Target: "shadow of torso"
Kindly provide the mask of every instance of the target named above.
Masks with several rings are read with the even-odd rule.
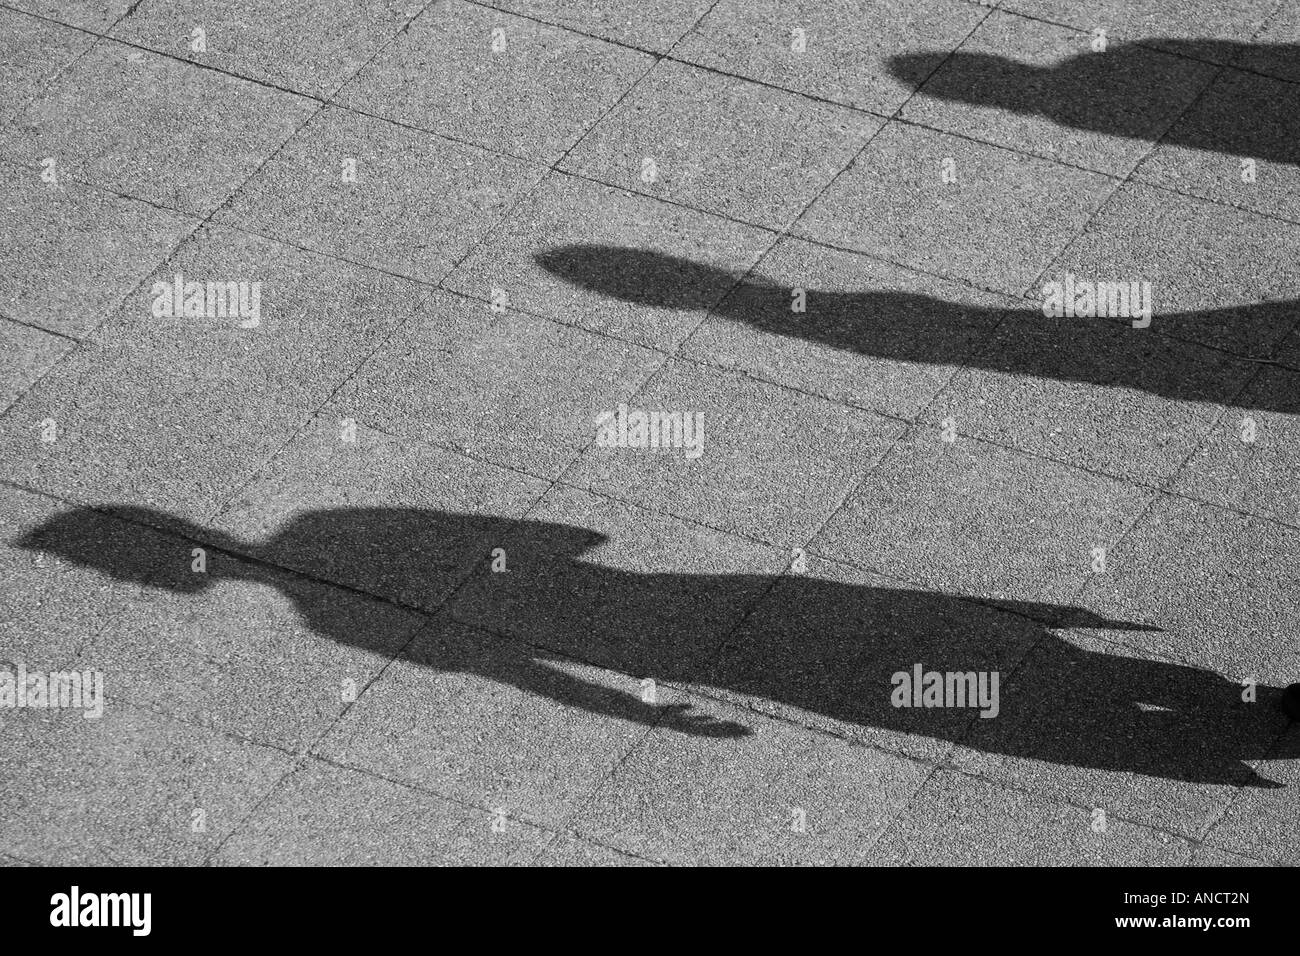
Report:
[[[343,581],[365,583],[367,590],[414,604],[423,579],[465,578],[419,644],[418,663],[450,671],[467,671],[555,699],[564,705],[706,735],[741,735],[741,727],[643,703],[635,691],[641,678],[686,688],[907,750],[903,734],[954,742],[983,753],[1206,783],[1268,785],[1245,762],[1265,757],[1286,724],[1268,705],[1279,692],[1261,686],[1256,703],[1243,701],[1243,687],[1205,669],[1133,656],[1101,641],[1057,636],[1061,629],[1154,630],[1158,628],[1108,621],[1077,608],[1009,601],[986,602],[899,587],[866,575],[843,581],[808,575],[642,573],[601,565],[591,553],[604,538],[586,529],[546,522],[517,522],[413,509],[332,509],[297,516],[254,552],[260,558]],[[923,672],[985,674],[985,689],[997,674],[995,707],[969,700],[962,706],[899,706],[917,698],[899,691],[901,673],[911,678],[919,664]],[[329,607],[299,603],[302,614],[320,634],[344,643],[365,644],[376,637],[340,630]],[[595,665],[634,678],[625,692],[574,676],[574,664]],[[489,553],[500,546],[506,555],[506,571],[493,573]]]

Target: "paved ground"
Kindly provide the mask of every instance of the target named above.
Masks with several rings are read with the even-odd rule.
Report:
[[[35,705],[0,711],[0,852],[10,863],[520,863],[759,862],[1148,864],[1300,862],[1300,731],[1274,708],[1278,687],[1300,678],[1300,55],[1300,12],[1291,0],[1005,0],[1004,9],[958,0],[736,0],[267,3],[13,0],[0,6],[1,407],[0,659],[10,671],[101,671],[103,717]],[[1043,287],[1066,278],[1151,282],[1154,318],[1043,316]],[[702,416],[700,449],[610,447],[596,419],[619,406]],[[899,707],[894,676],[920,669],[999,677],[996,717],[966,707]],[[187,282],[247,283],[244,313],[206,297],[186,316]]]

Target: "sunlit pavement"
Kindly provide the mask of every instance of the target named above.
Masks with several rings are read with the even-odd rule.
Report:
[[[0,858],[16,864],[499,863],[1268,864],[1300,862],[1300,730],[1276,709],[1277,689],[1300,678],[1300,29],[1291,3],[1243,0],[1214,12],[1181,0],[832,2],[757,0],[414,2],[335,0],[303,5],[20,0],[0,6],[0,343],[0,563]]]

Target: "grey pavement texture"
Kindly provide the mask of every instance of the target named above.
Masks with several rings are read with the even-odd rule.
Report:
[[[1295,0],[884,0],[328,0],[320,3],[145,0],[0,1],[0,767],[0,865],[1300,865],[1300,729],[1276,705],[1300,671],[1300,12]],[[1045,315],[1050,284],[1150,283],[1151,324],[1134,313]],[[968,673],[994,697],[923,701],[895,687],[925,671]],[[18,673],[101,675],[100,699],[16,696]],[[639,412],[676,413],[654,447],[635,447]]]

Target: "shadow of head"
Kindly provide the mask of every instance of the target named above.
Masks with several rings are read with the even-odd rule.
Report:
[[[643,249],[589,244],[572,244],[544,251],[535,255],[535,261],[549,272],[573,285],[633,304],[661,308],[688,310],[707,309],[722,296],[740,277],[729,272],[696,262]]]
[[[978,106],[994,107],[1017,113],[1043,115],[1063,126],[1138,138],[1163,134],[1166,125],[1143,104],[1177,101],[1195,80],[1188,73],[1169,67],[1179,61],[1137,45],[1117,45],[1104,52],[1081,52],[1053,64],[1042,66],[995,54],[961,51],[950,54],[926,51],[894,55],[887,64],[893,78],[918,88],[920,96]]]
[[[892,77],[906,85],[915,88],[925,83],[949,58],[950,53],[939,51],[920,51],[911,53],[897,55],[888,59],[887,66]],[[981,54],[972,54],[972,56],[984,56]]]
[[[75,566],[89,568],[116,580],[135,585],[169,589],[182,593],[197,593],[214,583],[214,575],[194,573],[192,563],[196,556],[177,547],[175,540],[153,529],[165,527],[188,538],[210,542],[203,547],[210,551],[213,540],[222,540],[222,536],[154,509],[134,506],[109,504],[92,507],[79,507],[55,516],[12,542],[13,547],[50,555]]]
[[[1286,92],[1286,84],[1245,73],[1230,72],[1216,80],[1214,63],[1292,63],[1300,53],[1300,45],[1243,44],[1229,41],[1153,38],[1142,42],[1101,45],[1082,36],[1076,52],[1052,64],[1038,65],[988,53],[920,51],[890,57],[886,66],[894,78],[915,89],[923,97],[1044,117],[1060,126],[1102,134],[1290,164],[1300,164],[1294,93]],[[1192,107],[1176,122],[1170,125],[1171,105]]]
[[[229,579],[261,580],[264,574],[258,562],[277,563],[306,573],[325,570],[345,578],[381,574],[387,584],[413,583],[427,577],[439,560],[511,536],[514,561],[575,562],[606,544],[607,536],[584,528],[485,516],[399,508],[327,508],[299,514],[264,541],[242,541],[148,507],[107,504],[76,508],[53,517],[12,542],[13,547],[54,556],[74,566],[88,568],[125,583],[194,594],[218,581]],[[212,553],[228,553],[247,560],[212,562]],[[195,572],[201,549],[205,573]]]

